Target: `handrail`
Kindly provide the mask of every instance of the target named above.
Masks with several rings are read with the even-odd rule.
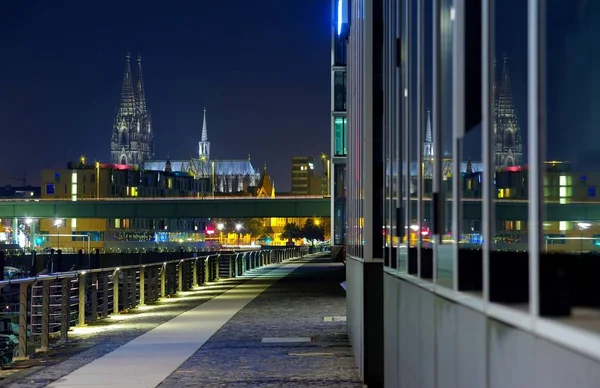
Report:
[[[155,202],[174,201],[218,201],[222,200],[226,201],[233,200],[262,200],[266,201],[275,200],[291,200],[298,199],[302,200],[309,199],[327,199],[331,198],[320,195],[307,195],[305,196],[290,196],[268,197],[239,196],[195,197],[115,197],[93,198],[84,198],[78,197],[76,201],[74,201],[70,198],[30,198],[0,199],[0,203],[8,203],[15,202],[19,203],[24,202],[78,202],[82,201],[87,202],[120,202],[125,201],[138,202],[143,201],[148,202],[157,201]]]

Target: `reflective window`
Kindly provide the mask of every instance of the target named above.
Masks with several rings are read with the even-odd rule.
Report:
[[[334,156],[347,156],[347,117],[334,117]]]

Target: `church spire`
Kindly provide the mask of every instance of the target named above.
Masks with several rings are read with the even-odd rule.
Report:
[[[147,116],[147,111],[145,93],[142,72],[142,58],[140,53],[137,58],[137,67],[136,88],[135,86],[136,95],[137,109],[139,114],[143,116]]]
[[[204,107],[204,113],[202,130],[201,139],[202,142],[207,142],[208,140],[207,130],[206,113],[206,107]]]
[[[130,58],[130,54],[131,53],[127,52],[126,57],[126,61],[122,88],[121,99],[118,115],[121,117],[128,116],[133,116],[136,112],[136,100],[133,85],[132,74],[131,69]]]
[[[429,109],[427,112],[427,120],[425,136],[425,140],[423,146],[423,157],[426,159],[430,159],[434,156],[433,141],[431,121],[431,115]]]
[[[202,127],[201,141],[199,143],[199,158],[204,161],[210,160],[210,143],[208,140],[207,130],[206,115],[206,108],[204,108],[203,126]]]
[[[427,112],[427,122],[426,127],[425,142],[428,143],[432,143],[433,141],[432,133],[431,118],[431,114],[429,109]]]

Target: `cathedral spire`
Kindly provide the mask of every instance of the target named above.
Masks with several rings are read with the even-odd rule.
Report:
[[[204,107],[204,113],[202,130],[201,139],[202,142],[207,142],[208,140],[207,130],[206,113],[206,107]]]
[[[206,113],[206,108],[204,108],[203,126],[202,127],[201,141],[199,143],[199,158],[204,161],[210,160],[210,143],[208,140],[207,130]]]
[[[427,112],[427,122],[426,127],[425,142],[430,143],[434,142],[433,141],[432,133],[431,118],[431,113],[429,109]]]
[[[423,157],[426,159],[430,159],[434,156],[433,141],[431,121],[431,117],[430,110],[427,110],[427,120],[425,136],[425,140],[423,146]]]
[[[138,113],[143,116],[147,115],[147,111],[145,93],[142,72],[142,58],[140,53],[137,58],[137,68],[136,87],[135,85],[137,107]]]
[[[133,116],[136,112],[136,100],[133,85],[132,74],[131,69],[130,58],[130,54],[131,53],[127,52],[126,56],[126,60],[121,96],[121,100],[118,114],[120,117],[129,116]]]

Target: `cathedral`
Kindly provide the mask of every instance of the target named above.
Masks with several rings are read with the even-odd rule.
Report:
[[[207,182],[206,189],[206,194],[211,194],[214,186],[214,193],[221,194],[253,194],[261,178],[260,171],[255,170],[249,158],[245,159],[221,160],[217,160],[211,159],[210,150],[210,144],[208,137],[206,115],[206,109],[204,109],[203,123],[200,140],[198,144],[198,158],[193,157],[187,160],[150,160],[144,162],[143,167],[146,170],[158,170],[163,171],[168,170],[192,173],[196,179],[201,179]]]
[[[132,165],[145,170],[189,173],[206,182],[205,191],[207,195],[212,193],[225,194],[254,194],[261,177],[260,171],[255,170],[251,163],[250,158],[233,160],[217,160],[211,159],[205,108],[201,134],[198,146],[198,157],[192,157],[186,160],[154,160],[154,151],[153,134],[151,126],[151,118],[147,108],[142,73],[141,55],[137,59],[137,72],[135,80],[131,72],[130,54],[127,53],[120,103],[113,127],[111,142],[111,164]]]
[[[147,108],[142,73],[141,55],[137,59],[137,77],[133,78],[131,69],[130,54],[127,53],[120,103],[113,127],[111,139],[111,163],[116,164],[141,166],[145,161],[153,158],[154,153],[153,134],[151,128],[151,119]]]

